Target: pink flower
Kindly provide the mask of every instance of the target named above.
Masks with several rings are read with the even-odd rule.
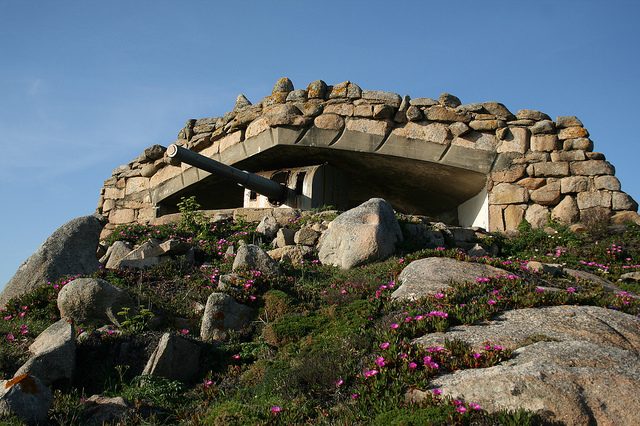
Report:
[[[412,319],[412,317],[406,317],[405,320],[405,322],[410,322]]]
[[[14,335],[10,334],[9,333],[6,337],[9,341],[13,341],[15,339]]]
[[[352,397],[351,398],[355,400],[356,398],[357,400],[358,394],[354,394],[350,396]]]
[[[382,367],[386,365],[383,357],[378,357],[375,362],[380,367]]]
[[[417,368],[417,364],[413,362],[410,362],[408,366],[409,366],[409,369],[415,369]]]
[[[456,408],[457,412],[461,414],[466,412],[468,410],[463,406],[461,405]]]
[[[391,324],[390,327],[391,329],[395,329],[394,330],[399,328],[399,325],[394,323],[395,324]]]
[[[469,407],[473,410],[480,410],[481,408],[478,404],[472,403],[468,405],[470,406]]]
[[[384,350],[388,348],[391,345],[387,342],[385,342],[380,345],[380,348]]]
[[[573,293],[575,292],[575,289],[572,287],[568,287],[567,290],[568,292]]]
[[[333,383],[335,384],[335,385],[339,387],[340,386],[345,382],[341,379]]]
[[[275,407],[271,407],[271,412],[276,413],[280,412],[281,410],[281,408],[277,406],[273,406]]]
[[[182,334],[188,334],[189,332],[189,330],[187,329],[183,329],[182,332]]]
[[[489,278],[483,277],[478,277],[477,279],[476,277],[476,282],[488,282],[489,280]]]
[[[203,384],[208,387],[212,385],[213,383],[212,381],[208,381]]]
[[[479,353],[474,353],[473,356],[475,359],[479,359],[482,355]]]
[[[495,345],[494,344],[493,349],[498,350],[502,350],[502,347],[499,345]]]
[[[234,357],[232,358],[236,359],[240,359],[240,355],[238,354],[236,354],[232,356]]]
[[[432,391],[434,395],[438,395],[442,394],[442,390],[438,389],[433,389],[433,391]]]
[[[491,299],[486,302],[490,305],[494,305],[496,302],[495,300]]]
[[[364,373],[364,377],[366,378],[371,377],[378,373],[378,371],[374,369],[375,370],[371,370]]]
[[[438,293],[440,292],[436,293],[435,292],[434,297],[435,297],[439,299],[444,297],[445,295],[442,293]]]

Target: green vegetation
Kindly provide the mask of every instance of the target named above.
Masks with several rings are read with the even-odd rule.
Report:
[[[223,290],[256,310],[253,326],[221,345],[203,344],[201,370],[196,384],[183,384],[156,377],[141,377],[140,364],[114,359],[112,351],[124,344],[138,345],[148,336],[168,331],[199,341],[199,314],[194,308],[216,290],[221,276],[230,272],[233,258],[226,250],[243,240],[250,243],[260,240],[253,223],[213,223],[198,211],[194,198],[182,202],[183,219],[179,224],[119,226],[106,243],[122,240],[137,242],[150,238],[177,238],[191,243],[197,249],[196,266],[168,262],[146,271],[100,270],[93,276],[105,279],[127,291],[142,308],[139,312],[119,312],[126,334],[94,332],[78,345],[79,363],[92,356],[92,363],[79,366],[76,382],[55,389],[55,399],[49,417],[50,424],[82,424],[82,399],[95,394],[125,397],[133,403],[137,414],[126,424],[262,425],[281,424],[498,425],[543,425],[545,420],[525,411],[488,414],[471,401],[452,400],[428,388],[431,377],[460,369],[489,367],[509,358],[511,353],[494,344],[477,353],[455,340],[441,347],[427,348],[411,346],[411,339],[460,324],[490,319],[501,310],[565,304],[601,305],[634,315],[640,314],[640,303],[626,294],[618,295],[585,281],[565,276],[552,279],[521,269],[531,259],[574,267],[592,272],[615,282],[622,274],[640,268],[640,227],[631,224],[624,230],[594,225],[578,235],[555,223],[553,235],[524,225],[513,239],[495,234],[484,243],[498,245],[501,255],[478,260],[513,272],[503,277],[478,277],[477,283],[453,284],[451,290],[408,303],[394,302],[389,297],[398,285],[397,276],[407,264],[418,259],[433,256],[470,260],[456,248],[424,249],[405,244],[400,257],[350,270],[339,270],[314,260],[295,265],[283,265],[284,277],[267,277],[257,271],[240,271]],[[58,291],[74,277],[49,284],[9,304],[0,323],[0,372],[8,378],[28,359],[27,347],[40,332],[60,318],[55,302]],[[422,402],[406,402],[407,389],[428,390]],[[550,340],[546,335],[531,335],[530,342]],[[558,288],[557,292],[539,291],[541,284]],[[628,284],[626,291],[638,290]]]

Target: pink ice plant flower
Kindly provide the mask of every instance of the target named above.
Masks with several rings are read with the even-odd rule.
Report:
[[[433,391],[432,391],[434,395],[438,395],[442,394],[442,390],[438,389],[433,389]]]
[[[391,329],[395,329],[394,330],[399,328],[399,325],[394,323],[395,324],[391,324],[390,327]]]
[[[377,360],[375,361],[378,366],[381,367],[385,366],[386,364],[383,357],[379,357],[375,359]]]
[[[380,348],[384,350],[388,348],[391,345],[387,342],[385,342],[380,345]]]
[[[378,373],[378,371],[374,369],[365,372],[364,375],[365,378],[371,377]]]
[[[281,410],[282,409],[278,406],[271,407],[271,412],[276,413],[280,412]]]

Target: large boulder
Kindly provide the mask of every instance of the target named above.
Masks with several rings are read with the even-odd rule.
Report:
[[[72,281],[64,286],[58,295],[57,304],[62,317],[72,317],[79,323],[98,327],[108,324],[112,324],[119,327],[124,318],[117,315],[125,308],[134,309],[133,302],[126,292],[104,280],[91,278],[80,278]]]
[[[197,374],[200,363],[200,355],[201,351],[198,345],[174,334],[169,333],[165,333],[160,340],[155,350],[148,361],[143,371],[142,375],[148,375],[161,376],[173,381],[177,380],[186,383],[191,382]]]
[[[480,263],[466,262],[448,258],[432,257],[411,262],[400,274],[398,280],[401,284],[392,294],[392,298],[399,299],[415,300],[425,296],[443,291],[451,287],[450,281],[461,283],[468,282],[475,282],[477,278],[505,275],[510,275],[508,271]]]
[[[0,415],[4,415],[15,414],[23,420],[29,425],[42,424],[46,423],[46,416],[53,399],[53,395],[50,389],[43,385],[41,381],[36,377],[25,374],[9,380],[0,380]]]
[[[225,340],[229,337],[228,332],[231,330],[236,331],[240,331],[250,324],[252,309],[235,301],[233,297],[223,293],[212,293],[208,298],[203,316],[201,328],[201,337],[203,341],[211,339],[216,340]]]
[[[383,199],[373,198],[357,207],[342,214],[332,221],[320,240],[318,247],[319,260],[324,264],[329,264],[345,269],[371,262],[382,260],[394,254],[396,250],[396,243],[401,242],[403,238],[401,229],[391,205]]]
[[[96,255],[101,231],[105,223],[104,218],[100,216],[82,216],[66,223],[45,240],[41,246],[20,266],[18,270],[6,285],[0,294],[0,306],[4,306],[11,299],[28,293],[41,286],[67,276],[92,274],[101,266]]]
[[[600,424],[637,424],[637,414],[628,408],[640,404],[640,324],[634,316],[608,309],[590,306],[557,306],[553,307],[530,308],[500,313],[491,321],[480,324],[453,327],[446,333],[429,334],[412,342],[424,347],[443,346],[445,340],[459,339],[480,353],[487,344],[501,346],[505,349],[516,349],[510,359],[490,368],[461,370],[439,376],[430,382],[430,387],[441,389],[444,395],[476,403],[489,412],[524,409],[537,412],[550,420],[569,425]],[[413,391],[408,394],[408,399],[417,400],[423,399],[427,392]]]
[[[39,378],[45,386],[50,386],[55,383],[68,383],[72,380],[75,371],[76,361],[75,329],[73,319],[69,318],[63,318],[50,326],[37,337],[34,342],[30,345],[29,350],[33,355],[24,365],[19,368],[14,377],[20,376],[24,374],[28,374]]]
[[[85,401],[83,416],[86,425],[103,425],[112,422],[119,422],[126,423],[126,420],[135,415],[135,409],[122,397],[106,397],[98,395],[93,395]]]

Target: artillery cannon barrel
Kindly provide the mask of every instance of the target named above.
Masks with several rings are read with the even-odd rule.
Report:
[[[167,149],[167,155],[180,161],[222,177],[279,202],[284,202],[290,192],[287,187],[276,182],[258,175],[232,167],[184,148],[175,144],[171,144]]]

